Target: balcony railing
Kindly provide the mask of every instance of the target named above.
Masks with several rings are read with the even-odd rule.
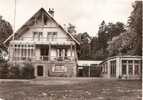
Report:
[[[52,41],[71,41],[71,40],[65,37],[48,37],[50,38],[44,37],[37,38],[29,37],[24,37],[20,39],[20,40],[24,41],[22,40],[26,41],[24,40],[35,41],[47,41],[45,42]]]
[[[38,39],[39,38],[33,39],[33,37],[25,37],[18,40],[15,40],[11,41],[11,44],[41,44],[39,45],[44,44],[54,44],[52,45],[57,44],[71,45],[71,43],[74,44],[73,41],[72,43],[70,39],[64,37],[56,38],[50,38],[42,37]]]
[[[40,60],[45,61],[49,61],[47,60],[54,61],[69,61],[74,60],[74,58],[70,56],[60,57],[52,56],[48,57],[50,56],[42,56],[41,55]]]
[[[32,61],[37,61],[35,60],[44,61],[71,61],[75,60],[75,58],[70,56],[61,57],[51,56],[50,57],[48,56],[32,57],[20,57],[14,56],[16,57],[11,57],[9,58],[13,61],[19,62],[17,61],[27,61],[25,60]]]

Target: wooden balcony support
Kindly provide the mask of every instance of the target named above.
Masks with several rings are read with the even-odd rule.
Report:
[[[11,43],[9,47],[9,49],[10,55],[9,53],[10,57],[10,61],[15,60],[19,60],[32,58],[35,54],[34,55],[35,48],[34,50],[34,45],[30,43]]]
[[[71,43],[70,48],[71,52],[71,56],[72,58],[72,54],[73,48]]]
[[[51,57],[51,44],[49,44],[49,51],[48,56],[49,54],[49,61]]]

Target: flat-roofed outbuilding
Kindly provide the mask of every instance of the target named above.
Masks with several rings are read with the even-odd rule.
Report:
[[[102,68],[102,77],[110,79],[108,78],[114,78],[129,79],[140,79],[142,74],[142,57],[140,56],[133,56],[127,55],[129,56],[117,56],[111,57],[107,59],[100,63],[100,67]]]

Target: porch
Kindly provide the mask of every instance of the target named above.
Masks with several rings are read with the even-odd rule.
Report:
[[[71,43],[72,44],[57,44],[59,43],[55,44],[50,43],[48,44],[37,43],[30,41],[29,42],[23,41],[13,41],[10,43],[9,50],[9,54],[10,52],[9,57],[11,62],[15,61],[17,62],[21,62],[26,60],[35,61],[73,61],[77,60],[76,47],[75,45]]]

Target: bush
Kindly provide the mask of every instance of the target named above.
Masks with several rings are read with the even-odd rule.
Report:
[[[21,67],[17,64],[15,65],[10,67],[9,72],[9,78],[16,79],[20,78],[20,72],[19,67]]]
[[[27,62],[23,63],[23,66],[21,70],[21,78],[26,79],[30,79],[35,78],[34,73],[34,68],[32,64]]]
[[[21,64],[17,64],[15,65],[10,67],[9,72],[9,78],[16,79],[30,79],[35,78],[34,75],[34,68],[31,63],[27,62],[25,62]]]
[[[8,67],[9,67],[7,63],[8,62],[1,62],[0,60],[0,79],[4,79],[8,78]]]

